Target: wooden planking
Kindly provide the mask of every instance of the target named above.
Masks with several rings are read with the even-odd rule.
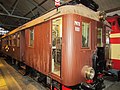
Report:
[[[0,90],[48,90],[48,89],[44,87],[39,83],[38,83],[31,78],[27,76],[23,76],[19,73],[12,67],[6,63],[3,59],[4,58],[0,58],[0,67],[2,74],[4,80],[6,84],[6,86],[2,87],[0,87]]]
[[[2,74],[1,67],[3,67],[3,64],[0,64],[0,86],[0,90],[3,90],[1,88],[2,88],[6,87],[6,83],[4,79]]]
[[[9,71],[8,73],[8,71],[5,66],[5,64],[4,66],[1,60],[0,63],[1,65],[0,66],[3,78],[2,82],[5,87],[7,86],[8,89],[13,90],[22,90],[18,83],[16,81],[11,75]],[[2,90],[1,87],[0,90]],[[2,88],[3,88],[3,87],[2,86]]]
[[[2,71],[0,69],[0,90],[8,90],[7,86],[2,74]],[[0,67],[3,66],[1,63]]]

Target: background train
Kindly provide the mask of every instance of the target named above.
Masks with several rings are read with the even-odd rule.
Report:
[[[11,57],[11,61],[14,61],[16,65],[17,64],[19,68],[23,67],[23,65],[25,65],[26,73],[24,74],[28,74],[31,72],[35,74],[40,73],[36,75],[39,76],[39,81],[46,80],[45,82],[50,85],[52,90],[61,90],[59,89],[66,90],[72,90],[69,88],[74,88],[93,89],[97,90],[103,88],[103,80],[100,74],[102,70],[103,66],[100,65],[99,60],[105,60],[105,51],[104,51],[106,40],[105,33],[106,33],[104,24],[99,19],[99,12],[96,12],[88,8],[81,4],[76,4],[78,5],[68,5],[59,7],[58,11],[54,10],[53,10],[42,16],[23,25],[19,27],[5,35],[1,38],[2,44],[1,50],[2,52],[3,53],[9,57]],[[96,58],[97,55],[97,60]]]
[[[111,26],[112,31],[110,33],[110,41],[109,39],[110,43],[110,51],[109,49],[110,52],[109,58],[110,57],[109,65],[111,68],[110,67],[110,72],[111,72],[116,75],[118,76],[118,80],[120,80],[120,16],[116,14],[117,15],[109,16],[105,19],[109,22],[109,23]]]

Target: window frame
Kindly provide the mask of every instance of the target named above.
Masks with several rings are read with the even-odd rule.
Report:
[[[16,46],[17,42],[16,33],[12,35],[12,46]]]
[[[104,43],[103,42],[103,28],[102,27],[98,27],[97,30],[97,47],[103,47]],[[98,36],[99,34],[98,30],[99,32],[100,30],[100,35],[101,33],[100,37]],[[99,44],[98,39],[100,39],[100,43]]]
[[[53,27],[52,24],[53,26],[53,21],[59,18],[61,18],[62,22],[62,26],[61,30],[62,28],[62,33],[61,34],[63,39],[63,18],[64,17],[60,16],[52,19],[51,20],[51,45],[52,49],[51,47],[51,73],[55,75],[60,78],[61,78],[61,71],[62,65],[61,67],[62,61],[62,45],[61,48],[61,56],[60,69],[60,75],[58,75],[53,71],[55,70],[52,70],[53,69],[52,56],[52,50],[56,48],[57,47],[54,47],[52,40],[52,31]],[[63,42],[61,41],[60,41],[61,43]]]
[[[28,46],[30,47],[34,47],[34,28],[30,28],[32,29],[29,29],[29,42]],[[31,32],[32,30],[33,34],[32,37],[33,35],[32,40],[33,41],[31,46]]]
[[[17,36],[17,45],[15,46],[20,47],[20,33],[18,31]],[[18,38],[18,36],[19,36],[19,37]],[[18,45],[18,43],[19,43],[19,44]]]
[[[82,21],[81,24],[81,49],[83,49],[90,50],[91,48],[91,31],[90,33],[91,29],[91,22],[89,21]],[[88,34],[89,32],[88,36],[89,34],[88,38],[89,36],[88,41],[88,47],[83,47],[82,44],[82,34],[83,28],[82,24],[85,23],[89,24],[89,29],[88,32],[89,30]]]

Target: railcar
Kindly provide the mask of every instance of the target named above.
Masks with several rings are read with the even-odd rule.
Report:
[[[110,56],[109,54],[110,60],[108,62],[108,66],[111,67],[110,69],[112,73],[116,72],[115,76],[116,75],[117,75],[119,80],[120,78],[120,51],[119,53],[120,49],[120,16],[116,14],[117,15],[109,16],[108,16],[106,20],[110,23],[112,31],[110,33],[110,41],[109,39],[110,43]]]
[[[46,77],[46,82],[50,85],[52,90],[71,90],[71,88],[84,89],[93,89],[98,90],[103,88],[103,80],[101,76],[99,76],[101,68],[97,66],[100,58],[102,56],[102,60],[104,60],[105,35],[105,29],[103,24],[99,19],[99,12],[96,12],[88,8],[81,4],[76,4],[78,5],[68,5],[59,7],[58,12],[57,10],[53,10],[44,15],[33,20],[17,28],[1,38],[2,42],[2,52],[6,54],[16,60],[20,67],[21,65],[22,67],[22,63],[24,63],[26,67],[26,74],[27,74],[32,71],[29,70],[31,69],[42,75],[40,75],[39,80],[43,80],[43,77]],[[95,59],[96,52],[97,50],[98,57],[99,58]]]
[[[0,39],[0,54],[1,54],[2,42]]]

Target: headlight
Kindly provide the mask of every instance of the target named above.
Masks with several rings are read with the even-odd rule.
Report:
[[[86,79],[93,79],[95,75],[95,72],[93,68],[86,65],[86,66],[83,67],[82,72],[82,73]]]
[[[95,75],[95,72],[93,68],[91,67],[90,67],[85,71],[86,75],[86,78],[89,79],[93,79]]]

